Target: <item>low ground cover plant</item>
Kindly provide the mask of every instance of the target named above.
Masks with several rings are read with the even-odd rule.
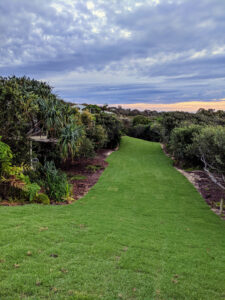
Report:
[[[88,165],[87,167],[86,165],[86,169],[94,173],[102,168],[102,166],[98,165]]]
[[[57,202],[68,201],[69,201],[73,200],[72,195],[72,189],[71,191],[72,186],[68,183],[67,175],[60,170],[56,168],[56,167],[53,161],[49,161],[51,162],[46,162],[43,167],[42,165],[40,168],[41,178],[40,182],[49,198]]]
[[[75,180],[83,180],[87,179],[87,177],[83,175],[78,175],[80,174],[76,175],[70,175],[69,177],[70,181]]]

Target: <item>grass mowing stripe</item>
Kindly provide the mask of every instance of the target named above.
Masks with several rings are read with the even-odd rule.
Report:
[[[124,137],[119,151],[115,152],[108,157],[109,166],[103,173],[98,182],[85,197],[72,205],[64,206],[49,206],[31,205],[19,207],[0,207],[0,299],[102,299],[106,300],[127,299],[205,299],[225,299],[225,223],[213,214],[195,189],[182,174],[178,173],[172,166],[171,160],[165,156],[158,143],[152,143],[131,138]]]

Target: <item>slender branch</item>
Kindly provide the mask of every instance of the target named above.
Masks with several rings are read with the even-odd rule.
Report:
[[[204,171],[207,173],[211,180],[221,188],[224,190],[225,190],[225,186],[220,183],[216,178],[216,176],[215,176],[209,171],[208,166],[210,167],[210,166],[206,161],[204,157],[204,155],[202,155],[201,158],[201,160],[204,164]],[[224,179],[224,177],[222,174],[222,178]]]

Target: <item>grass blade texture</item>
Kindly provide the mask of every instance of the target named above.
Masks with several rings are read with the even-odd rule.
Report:
[[[185,178],[172,167],[171,160],[165,156],[158,144],[132,138],[123,137],[120,149],[108,157],[109,165],[98,182],[84,198],[71,205],[65,206],[50,206],[32,205],[12,207],[0,207],[0,299],[84,299],[88,300],[95,299],[113,300],[120,299],[141,299],[145,300],[156,299],[177,299],[206,300],[225,299],[225,223],[211,211],[197,191]]]

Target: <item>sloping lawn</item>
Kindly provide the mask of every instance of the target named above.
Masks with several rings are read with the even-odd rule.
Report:
[[[109,165],[98,182],[85,197],[72,205],[64,206],[52,206],[30,205],[18,207],[0,207],[0,299],[78,299],[82,300],[101,299],[107,300],[122,299],[162,299],[169,300],[176,299],[205,300],[225,299],[225,222],[213,214],[193,186],[179,173],[173,168],[170,159],[163,154],[159,144],[125,137],[119,150],[108,157]]]

